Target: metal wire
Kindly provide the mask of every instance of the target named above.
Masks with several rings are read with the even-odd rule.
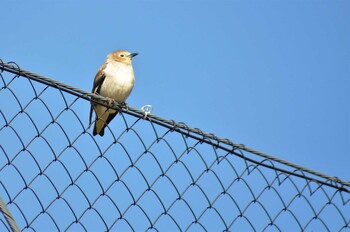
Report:
[[[13,217],[7,207],[0,195],[0,210],[4,216],[12,231],[14,232],[18,232],[20,231],[17,224],[16,223]]]
[[[130,107],[125,107],[102,97],[22,69],[14,63],[5,63],[0,60],[0,100],[0,191],[21,229],[58,231],[123,230],[174,230],[183,231],[192,230],[211,231],[252,230],[256,231],[272,229],[281,230],[318,230],[337,231],[350,229],[350,208],[349,203],[350,183],[286,161],[188,126]],[[107,135],[101,139],[91,135],[90,125],[84,125],[90,101],[122,111],[106,130]],[[10,231],[9,222],[0,218],[4,229]]]

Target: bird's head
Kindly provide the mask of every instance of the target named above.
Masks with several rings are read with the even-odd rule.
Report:
[[[131,53],[127,51],[123,50],[118,50],[116,51],[111,53],[107,56],[107,60],[110,60],[119,62],[127,64],[131,64],[132,58],[139,54],[137,53]]]

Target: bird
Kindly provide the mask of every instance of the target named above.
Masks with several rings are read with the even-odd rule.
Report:
[[[119,50],[109,53],[105,62],[98,70],[95,77],[92,90],[92,93],[101,95],[101,96],[105,97],[111,101],[114,100],[121,104],[125,104],[126,100],[130,94],[134,86],[135,81],[133,68],[132,65],[132,59],[139,54],[137,53],[131,53],[125,50]],[[108,108],[104,106],[91,102],[90,115],[89,119],[91,124],[92,115],[94,110],[96,115],[93,133],[94,136],[98,134],[103,137],[104,131],[106,127],[117,114],[118,112],[117,110]]]

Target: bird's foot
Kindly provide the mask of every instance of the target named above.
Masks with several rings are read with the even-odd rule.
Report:
[[[111,106],[109,107],[113,106],[114,99],[107,97],[106,96],[108,106]]]
[[[124,106],[127,112],[129,109],[129,105],[124,102],[120,104],[122,105],[123,108]]]

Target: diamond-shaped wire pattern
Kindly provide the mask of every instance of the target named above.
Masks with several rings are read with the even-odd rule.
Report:
[[[92,136],[92,131],[87,122],[90,103],[87,98],[54,83],[48,86],[44,80],[34,80],[21,72],[17,75],[3,69],[4,64],[0,63],[0,194],[21,230],[26,231],[299,231],[350,231],[350,219],[349,186],[342,186],[266,158],[261,157],[234,146],[224,149],[220,143],[199,133],[195,137],[191,131],[182,133],[170,124],[161,123],[135,115],[132,111],[119,114],[109,126],[104,137]],[[0,231],[11,231],[10,225],[0,213]]]

